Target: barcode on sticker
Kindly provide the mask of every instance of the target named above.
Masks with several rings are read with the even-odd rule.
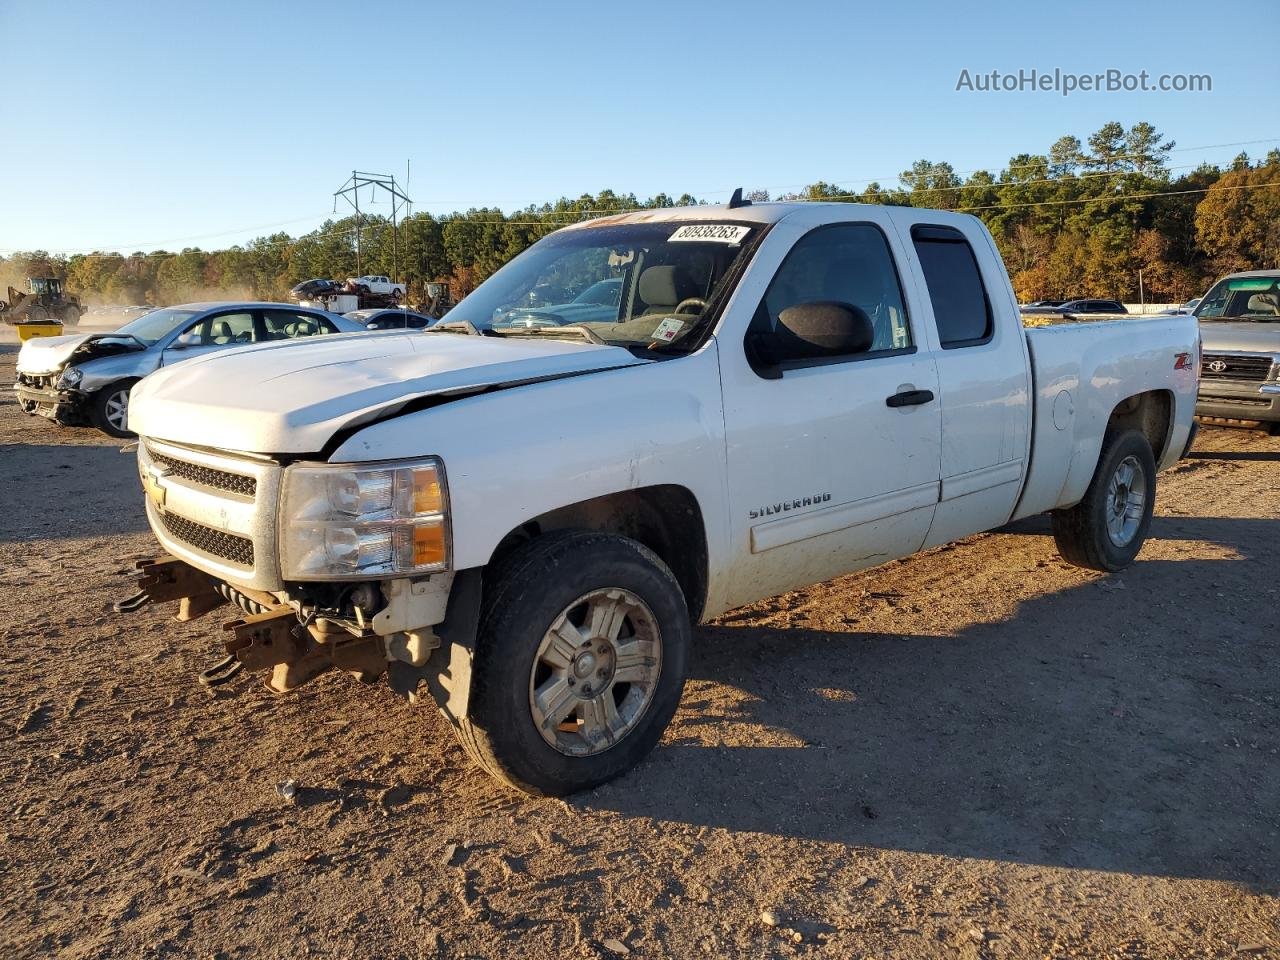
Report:
[[[750,231],[751,227],[728,224],[690,224],[678,228],[668,239],[672,242],[713,242],[731,244],[739,244]]]

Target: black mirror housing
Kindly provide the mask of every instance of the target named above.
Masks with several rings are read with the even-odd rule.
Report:
[[[777,328],[769,338],[768,359],[775,363],[800,360],[821,359],[864,353],[871,349],[875,335],[873,323],[864,310],[852,304],[834,301],[810,301],[784,309],[779,315]]]

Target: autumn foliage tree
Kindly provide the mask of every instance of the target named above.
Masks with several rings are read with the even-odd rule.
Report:
[[[1043,152],[1018,152],[999,170],[958,171],[947,161],[921,159],[900,174],[897,184],[818,181],[777,199],[907,205],[971,212],[987,224],[1006,263],[1019,299],[1094,297],[1137,300],[1140,278],[1147,301],[1179,301],[1204,290],[1215,277],[1229,270],[1280,266],[1280,150],[1255,163],[1242,153],[1224,170],[1207,164],[1174,178],[1167,164],[1175,145],[1150,124],[1109,122],[1084,139],[1063,135]],[[298,281],[314,277],[344,278],[361,272],[395,275],[409,284],[410,299],[424,299],[424,283],[446,281],[455,297],[467,294],[518,252],[565,224],[620,211],[697,204],[695,197],[661,193],[642,201],[633,194],[607,190],[511,211],[483,206],[440,216],[420,213],[401,221],[395,231],[385,218],[367,215],[330,220],[297,239],[282,232],[216,252],[197,249],[127,254],[103,251],[60,258],[39,250],[0,258],[0,288],[44,274],[65,277],[70,289],[93,301],[154,304],[220,296],[282,299]],[[769,192],[756,187],[751,197],[766,202]]]

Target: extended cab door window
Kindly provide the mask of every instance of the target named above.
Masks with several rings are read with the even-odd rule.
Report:
[[[991,305],[984,286],[974,252],[961,231],[949,227],[920,225],[912,228],[912,238],[927,285],[933,308],[941,345],[944,350],[980,345],[990,341],[993,331],[993,319]]]
[[[937,371],[942,400],[941,497],[926,545],[943,543],[1004,524],[1011,515],[1025,470],[1030,418],[1028,362],[1020,317],[996,252],[978,226],[965,231],[953,226],[914,223],[909,233],[929,298],[941,350],[937,355]],[[1002,293],[997,314],[994,292]]]

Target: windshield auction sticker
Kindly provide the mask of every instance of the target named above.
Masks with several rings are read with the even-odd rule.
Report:
[[[652,336],[655,341],[660,341],[668,343],[672,342],[680,333],[684,329],[685,325],[683,321],[670,317],[663,320],[657,327]]]
[[[731,244],[739,244],[750,231],[751,227],[728,224],[689,224],[679,228],[669,237],[669,242],[713,242]]]

